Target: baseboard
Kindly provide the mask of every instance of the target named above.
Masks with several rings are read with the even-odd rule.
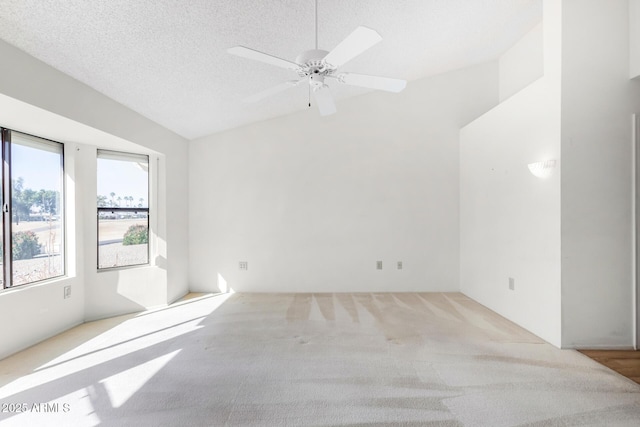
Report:
[[[579,351],[584,350],[586,351],[591,350],[606,350],[619,351],[623,351],[636,350],[632,345],[584,345],[586,346],[578,345],[572,346],[562,346],[561,349],[575,350]]]
[[[191,292],[189,289],[182,294],[179,295],[173,299],[168,301],[167,305],[170,305],[183,298]]]
[[[57,329],[53,332],[33,343],[20,347],[16,349],[12,350],[6,354],[0,354],[0,360],[2,360],[12,356],[20,352],[28,349],[60,334],[85,323],[85,321],[78,321],[80,322],[75,322],[67,326]]]
[[[98,316],[90,317],[86,318],[84,322],[85,323],[103,320],[123,316],[130,315],[134,315],[148,310],[148,308],[143,308],[143,309],[131,311],[125,311],[110,313]]]

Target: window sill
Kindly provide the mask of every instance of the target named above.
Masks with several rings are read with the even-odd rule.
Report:
[[[11,293],[23,291],[34,288],[44,286],[49,286],[68,281],[73,279],[76,277],[72,276],[65,275],[63,276],[59,276],[52,278],[30,283],[21,285],[18,285],[6,288],[0,289],[0,295],[6,295]]]
[[[111,272],[115,271],[128,270],[146,268],[151,267],[155,267],[149,263],[145,263],[147,264],[139,264],[127,266],[120,266],[104,268],[100,268],[96,269],[97,273]]]

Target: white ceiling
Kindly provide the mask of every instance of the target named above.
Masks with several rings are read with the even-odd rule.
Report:
[[[254,122],[308,108],[308,88],[302,85],[255,104],[244,104],[243,98],[297,76],[293,72],[228,54],[226,48],[242,45],[293,61],[300,52],[315,48],[314,0],[0,0],[0,38],[184,137],[191,139]],[[374,29],[384,38],[381,42],[340,69],[344,71],[403,78],[410,80],[494,59],[512,45],[542,18],[542,0],[318,0],[319,49],[330,50],[361,24]],[[364,93],[363,89],[334,84],[331,89],[337,101],[338,115],[341,99]]]

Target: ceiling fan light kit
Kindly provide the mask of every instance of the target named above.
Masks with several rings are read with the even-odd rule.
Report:
[[[255,102],[297,86],[304,81],[308,83],[314,95],[320,114],[324,116],[336,113],[335,103],[328,86],[325,81],[329,79],[342,84],[392,92],[401,92],[406,86],[406,80],[352,73],[338,72],[339,68],[382,40],[381,36],[374,30],[363,26],[359,26],[330,52],[323,50],[317,49],[317,2],[316,4],[316,49],[308,50],[299,54],[294,62],[242,46],[233,47],[228,49],[229,53],[245,58],[292,70],[298,74],[299,79],[286,82],[245,98],[245,102]]]

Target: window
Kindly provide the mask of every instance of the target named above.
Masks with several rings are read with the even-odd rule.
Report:
[[[148,202],[149,186],[148,172],[149,166],[148,156],[122,153],[103,150],[98,150],[97,180],[98,256],[98,269],[104,269],[149,264],[149,206]]]
[[[7,288],[57,277],[65,274],[64,247],[64,217],[63,212],[64,200],[63,145],[58,143],[2,128],[2,173],[0,202],[2,207],[3,225],[0,239],[2,243],[0,247],[2,264],[2,287]]]

